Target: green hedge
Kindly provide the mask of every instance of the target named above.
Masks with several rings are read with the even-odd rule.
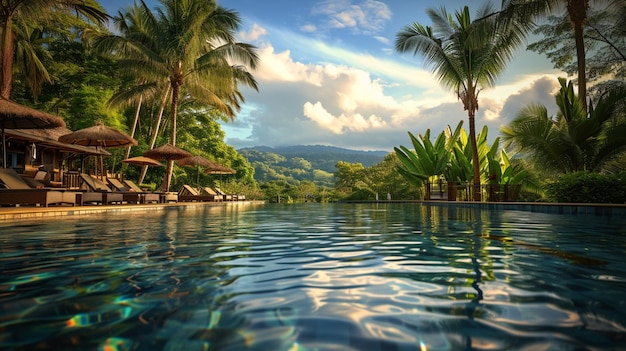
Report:
[[[585,171],[568,174],[561,176],[554,182],[547,186],[547,193],[548,197],[551,201],[567,203],[626,203],[626,172],[622,172],[617,174],[602,174]]]

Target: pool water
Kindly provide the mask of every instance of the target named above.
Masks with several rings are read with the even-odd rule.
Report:
[[[626,218],[619,216],[565,215],[505,210],[499,211],[415,204],[285,204],[236,205],[167,210],[163,212],[127,212],[55,220],[0,223],[0,350],[291,350],[626,350]]]

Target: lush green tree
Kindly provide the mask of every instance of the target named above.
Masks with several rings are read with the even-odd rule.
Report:
[[[121,59],[120,66],[136,77],[141,87],[152,89],[161,85],[163,81],[167,81],[170,93],[171,105],[170,143],[176,146],[178,109],[182,92],[212,109],[216,109],[233,118],[244,98],[239,91],[240,84],[257,89],[256,82],[248,70],[256,67],[258,60],[255,47],[235,41],[235,33],[241,22],[238,13],[220,7],[215,1],[195,0],[184,1],[168,0],[159,0],[161,7],[154,13],[142,0],[140,4],[128,10],[136,13],[123,16],[119,20],[132,20],[121,35],[104,35],[96,39],[96,45],[101,50],[115,55]],[[162,188],[168,190],[170,186],[174,162],[169,160]],[[135,89],[135,93],[141,93],[141,89]]]
[[[481,89],[495,86],[495,81],[524,39],[526,27],[514,21],[508,21],[505,26],[501,19],[501,14],[494,14],[495,10],[490,5],[486,5],[477,12],[478,21],[473,21],[467,6],[453,15],[449,14],[444,7],[427,10],[427,14],[433,23],[433,27],[415,23],[404,27],[396,36],[395,47],[396,51],[403,53],[409,52],[424,57],[426,64],[431,67],[442,85],[453,90],[468,112],[470,139],[474,151],[472,155],[474,191],[472,200],[480,202],[480,169],[476,143],[475,114],[479,107],[478,98]]]
[[[17,67],[22,69],[25,77],[34,91],[45,81],[49,81],[48,73],[42,63],[37,51],[38,46],[36,42],[41,39],[43,31],[39,29],[52,24],[69,27],[73,25],[59,21],[53,21],[60,19],[60,15],[74,12],[86,20],[101,23],[105,22],[108,17],[106,13],[98,2],[94,0],[8,0],[0,2],[0,21],[2,37],[0,44],[0,97],[10,99],[12,90],[15,59],[19,58],[21,64]],[[73,17],[65,17],[66,20]]]
[[[620,168],[614,160],[623,160],[626,149],[626,116],[624,110],[626,98],[626,88],[614,89],[601,96],[595,104],[591,104],[587,113],[582,103],[575,95],[572,82],[568,82],[564,79],[558,79],[561,87],[555,98],[558,109],[557,116],[549,117],[545,106],[534,104],[523,109],[513,121],[500,130],[509,148],[527,156],[547,175],[555,175],[580,171],[592,171],[596,172],[609,171],[615,172],[626,168],[623,162]]]
[[[534,19],[541,18],[564,9],[566,10],[573,36],[576,54],[576,64],[578,77],[577,81],[578,85],[578,97],[581,101],[584,108],[586,108],[587,92],[586,55],[588,51],[585,40],[585,27],[589,18],[590,4],[590,0],[504,0],[503,4],[505,16],[511,19],[528,23],[533,23]],[[623,0],[611,0],[610,2],[616,17],[610,16],[618,20],[615,25],[623,31],[625,21],[623,16],[626,12]],[[606,1],[598,1],[598,3],[606,3]]]
[[[349,193],[353,191],[357,188],[361,187],[360,185],[365,177],[365,167],[360,163],[350,163],[342,161],[339,161],[336,165],[335,177],[337,180],[335,187],[339,190],[344,192]]]
[[[587,83],[591,92],[591,84],[596,83],[596,90],[600,93],[615,85],[623,85],[626,78],[626,18],[626,2],[620,1],[614,1],[608,7],[597,6],[589,9],[588,16],[583,29],[584,33],[583,38],[586,52],[589,56],[585,58],[585,71]],[[537,28],[536,34],[542,35],[539,40],[529,45],[528,49],[545,54],[554,64],[555,68],[562,69],[570,75],[576,75],[578,71],[577,52],[576,42],[569,17],[567,13],[561,16],[551,14],[542,25]]]

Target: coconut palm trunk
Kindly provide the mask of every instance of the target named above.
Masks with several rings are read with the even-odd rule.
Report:
[[[469,127],[470,141],[472,149],[473,178],[473,186],[472,199],[475,201],[481,201],[481,193],[480,170],[480,163],[477,150],[478,150],[477,142],[476,138],[475,115],[476,110],[468,110]]]
[[[168,95],[170,90],[170,85],[167,85],[164,93],[162,97],[159,109],[157,120],[155,124],[154,131],[151,140],[150,145],[150,149],[153,149],[155,147],[161,123],[167,100]],[[147,172],[148,166],[142,166],[141,173],[139,179],[139,184],[142,184],[145,178]]]
[[[177,123],[177,117],[179,97],[181,84],[181,80],[180,76],[176,76],[180,78],[172,78],[171,82],[172,92],[172,100],[171,104],[172,112],[171,140],[171,144],[176,147]],[[173,171],[173,160],[168,160],[166,167],[166,175],[162,184],[161,187],[165,192],[169,191],[171,183]]]
[[[134,138],[134,137],[138,123],[142,104],[143,99],[143,95],[141,95],[137,104],[137,106],[135,112],[133,123],[130,136]],[[131,149],[133,147],[130,145],[126,148],[125,159],[129,158]]]
[[[5,21],[2,29],[3,31],[2,54],[2,78],[0,82],[0,96],[5,99],[9,99],[11,94],[12,86],[12,82],[14,51],[14,44],[11,18],[9,16]]]
[[[587,104],[586,100],[587,96],[586,67],[586,58],[584,38],[584,31],[583,27],[586,21],[589,4],[589,0],[575,0],[567,2],[567,8],[574,32],[576,47],[577,66],[578,74],[578,96],[586,110]]]

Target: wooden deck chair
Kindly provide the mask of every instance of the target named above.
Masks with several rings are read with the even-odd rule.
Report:
[[[32,188],[14,169],[6,168],[0,168],[0,183],[2,183],[2,189],[0,189],[0,205],[11,205],[15,206],[26,205],[31,205],[47,207],[52,204],[59,204],[57,205],[67,204],[72,206],[76,205],[76,192],[54,190],[47,188]]]
[[[90,203],[106,205],[111,204],[123,204],[123,194],[114,192],[105,184],[101,180],[84,173],[80,174],[81,182],[81,188],[83,190],[83,203]]]
[[[117,178],[106,178],[109,184],[111,189],[116,192],[122,193],[123,197],[123,202],[130,203],[134,203],[136,204],[143,203],[142,193],[139,193],[132,190],[120,180]]]
[[[204,192],[208,195],[213,196],[214,201],[223,201],[223,196],[219,194],[213,189],[209,187],[203,187],[202,190]]]
[[[187,202],[205,202],[214,201],[214,197],[210,195],[206,194],[201,194],[199,190],[190,186],[186,184],[181,187],[178,193],[178,201]]]
[[[136,192],[140,192],[144,193],[144,203],[161,202],[167,203],[168,202],[178,202],[178,194],[154,192],[145,191],[139,187],[136,183],[126,178],[123,182],[132,190]]]
[[[227,194],[224,192],[218,187],[214,187],[214,189],[216,192],[218,194],[222,196],[224,201],[233,201],[233,195],[229,194]]]

